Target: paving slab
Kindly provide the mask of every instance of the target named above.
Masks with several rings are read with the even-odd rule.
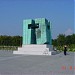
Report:
[[[75,61],[75,53],[73,52],[67,52],[67,54],[65,57],[62,51],[61,53],[56,55],[48,56],[42,55],[44,56],[40,55],[13,55],[12,52],[8,51],[10,52],[2,53],[4,52],[0,52],[0,75],[75,75],[75,63],[74,65]]]

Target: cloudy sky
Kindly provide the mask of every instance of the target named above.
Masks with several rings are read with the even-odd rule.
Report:
[[[0,35],[22,35],[22,23],[24,19],[28,19],[43,18],[47,18],[50,22],[51,20],[52,26],[52,38],[56,38],[59,34],[66,34],[66,35],[74,33],[74,0],[0,0]]]

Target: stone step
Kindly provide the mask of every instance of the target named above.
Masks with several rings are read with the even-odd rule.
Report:
[[[42,51],[49,50],[49,48],[18,48],[18,51]]]
[[[53,48],[53,46],[51,45],[36,45],[32,44],[30,45],[22,45],[22,47],[27,48],[27,47],[30,48],[34,48],[32,47],[37,48]]]
[[[54,51],[47,51],[49,52],[45,51],[41,52],[43,51],[36,51],[38,52],[34,51],[14,51],[13,54],[18,54],[31,55],[54,55],[58,53]]]
[[[18,51],[13,51],[13,54],[20,54],[33,55],[52,55],[57,53],[54,51],[53,50],[53,46],[51,45],[23,45],[23,46],[18,48]]]

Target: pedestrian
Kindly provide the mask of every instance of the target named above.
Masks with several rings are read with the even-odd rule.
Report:
[[[65,44],[64,49],[64,55],[66,55],[67,47]]]

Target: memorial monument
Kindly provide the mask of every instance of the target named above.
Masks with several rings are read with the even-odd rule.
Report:
[[[16,54],[20,54],[35,55],[51,55],[56,53],[53,49],[52,43],[51,32],[51,25],[50,21],[46,20],[48,19],[42,18],[38,18],[33,20],[31,19],[23,20],[23,39],[22,48],[18,48],[18,51],[14,51],[13,53]]]

